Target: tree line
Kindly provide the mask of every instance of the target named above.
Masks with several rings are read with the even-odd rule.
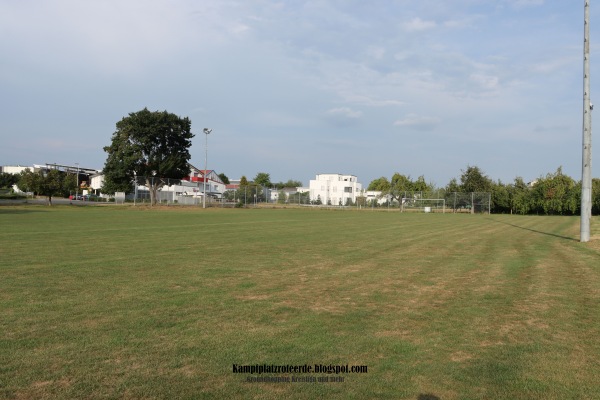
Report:
[[[151,111],[145,109],[130,114],[117,123],[109,146],[103,147],[108,156],[103,170],[105,179],[101,192],[112,193],[117,191],[130,192],[135,181],[150,188],[151,202],[156,202],[156,192],[170,180],[184,179],[189,173],[189,165],[191,140],[194,136],[189,118],[183,118],[165,111]],[[490,211],[496,213],[576,215],[580,213],[581,183],[564,174],[561,168],[538,179],[531,186],[518,177],[510,184],[492,180],[476,166],[467,166],[458,180],[454,177],[444,188],[437,188],[420,176],[415,180],[397,172],[388,180],[385,176],[374,180],[368,185],[368,190],[378,191],[393,202],[401,202],[406,192],[435,193],[435,198],[448,198],[452,193],[491,192]],[[20,189],[48,197],[50,203],[52,196],[66,196],[77,187],[77,179],[74,174],[65,174],[55,170],[34,172],[26,171],[19,176],[17,184]],[[259,172],[251,182],[243,175],[239,188],[232,196],[237,200],[247,202],[267,200],[265,188],[280,190],[286,187],[300,187],[302,183],[291,179],[286,182],[271,183],[269,173]],[[592,192],[592,214],[600,215],[600,179],[593,179]],[[0,180],[3,186],[8,186],[15,178],[3,174]],[[230,180],[223,174],[219,175],[225,184]],[[357,201],[362,205],[366,200],[362,195]]]
[[[408,176],[396,172],[389,180],[385,177],[378,178],[370,182],[367,190],[381,191],[381,197],[387,196],[394,201],[400,202],[406,192],[418,192],[425,193],[423,197],[432,196],[450,199],[453,193],[460,193],[483,192],[491,194],[491,200],[490,209],[492,213],[527,214],[560,215],[580,215],[581,197],[581,183],[564,174],[561,166],[554,172],[541,177],[529,184],[520,177],[515,178],[512,183],[504,183],[499,180],[495,181],[488,177],[478,166],[468,166],[462,172],[459,180],[453,177],[445,187],[439,188],[433,184],[426,182],[424,176],[419,176],[415,181]],[[593,179],[592,186],[592,212],[595,216],[600,214],[600,179]]]

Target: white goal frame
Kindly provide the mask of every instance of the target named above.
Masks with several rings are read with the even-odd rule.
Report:
[[[438,202],[442,202],[442,211],[445,215],[445,206],[446,200],[444,199],[432,199],[412,198],[402,198],[402,204],[401,211],[404,211],[405,203],[411,203],[415,204],[417,202],[423,202],[427,201],[434,202],[434,201]],[[426,206],[422,206],[420,207],[414,207],[417,208],[422,208],[424,212],[432,212],[425,209],[429,208]]]

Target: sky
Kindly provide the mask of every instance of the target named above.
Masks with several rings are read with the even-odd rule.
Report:
[[[192,123],[191,163],[203,170],[208,139],[208,167],[235,180],[243,175],[251,179],[259,172],[269,173],[272,182],[299,180],[306,186],[319,173],[355,174],[364,186],[374,179],[399,172],[414,179],[423,175],[427,181],[442,188],[469,166],[477,166],[494,181],[513,182],[517,176],[529,181],[558,169],[577,180],[581,178],[583,87],[583,37],[584,1],[544,0],[129,0],[26,0],[20,1],[0,0],[0,165],[67,164],[102,170],[116,122],[131,113],[147,108],[189,117]],[[590,18],[591,42],[591,96],[593,101],[600,62],[594,20],[600,21],[600,9],[592,5]],[[600,159],[594,157],[593,177],[600,177]],[[214,129],[207,138],[202,128]]]

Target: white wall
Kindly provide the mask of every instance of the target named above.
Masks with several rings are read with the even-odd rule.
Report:
[[[32,171],[33,171],[33,167],[19,166],[3,166],[2,168],[2,172],[6,173],[15,174],[19,174],[23,171],[27,169],[29,169]]]
[[[362,186],[358,181],[357,177],[353,175],[331,174],[318,174],[315,180],[311,180],[309,186],[310,194],[310,198],[313,202],[320,197],[322,203],[327,205],[329,201],[333,205],[346,204],[347,198],[355,203],[357,197],[361,195]]]

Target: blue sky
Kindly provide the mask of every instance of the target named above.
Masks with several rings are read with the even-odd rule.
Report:
[[[204,127],[210,127],[208,166],[233,178],[268,171],[273,181],[300,180],[306,185],[318,173],[355,174],[365,186],[373,179],[399,172],[444,186],[469,165],[478,165],[489,177],[511,183],[518,175],[528,181],[562,167],[564,172],[577,180],[581,176],[583,1],[545,0],[329,0],[325,1],[215,0],[109,0],[97,1],[59,0],[33,1],[0,1],[0,165],[51,163],[75,164],[101,169],[107,156],[101,148],[109,144],[116,122],[128,114],[142,109],[165,110],[191,119],[194,133],[191,164],[203,168],[205,149]],[[592,98],[598,69],[595,21],[600,21],[600,10],[591,5]],[[593,177],[600,177],[600,160],[595,159]]]

